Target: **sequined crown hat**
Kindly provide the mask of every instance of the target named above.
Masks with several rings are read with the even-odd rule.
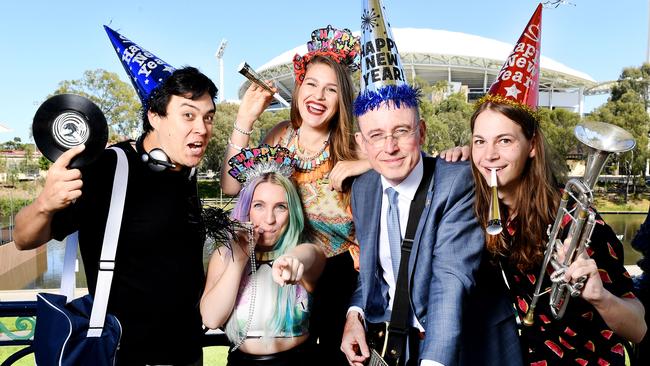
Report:
[[[275,172],[281,174],[287,178],[291,178],[296,161],[292,153],[286,148],[278,146],[271,146],[267,144],[263,144],[257,147],[242,149],[240,153],[232,157],[228,162],[230,169],[228,172],[232,177],[236,179],[244,186],[254,178],[268,172]]]
[[[357,117],[377,108],[383,103],[391,101],[399,108],[402,104],[408,107],[418,107],[419,90],[408,85],[402,62],[392,32],[391,28],[386,16],[386,11],[380,0],[365,0],[363,4],[363,10],[361,20],[362,37],[361,42],[361,78],[360,93],[354,102],[354,112]]]
[[[360,52],[359,37],[354,36],[349,29],[338,29],[329,25],[325,28],[320,28],[313,31],[311,35],[311,39],[307,44],[308,53],[302,56],[298,54],[295,55],[293,60],[296,83],[301,84],[304,80],[307,64],[317,55],[329,57],[338,63],[347,66],[351,73],[355,71],[359,68]]]
[[[148,97],[151,92],[155,88],[173,73],[175,69],[167,63],[125,37],[109,27],[103,26],[128,76],[137,92],[142,104],[145,105]]]
[[[508,104],[525,110],[534,115],[538,105],[541,46],[541,32],[542,4],[539,4],[513,50],[499,72],[487,95],[480,99],[477,106],[487,101]]]

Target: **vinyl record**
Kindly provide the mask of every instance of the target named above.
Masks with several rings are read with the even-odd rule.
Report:
[[[46,158],[53,162],[57,160],[64,152],[74,147],[85,144],[85,150],[74,158],[69,165],[70,168],[78,168],[89,164],[95,160],[105,148],[108,140],[108,129],[105,117],[99,108],[87,98],[71,94],[62,94],[51,97],[40,106],[35,114],[32,127],[34,140],[38,148]]]

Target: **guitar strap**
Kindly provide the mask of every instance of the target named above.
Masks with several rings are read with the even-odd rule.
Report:
[[[409,259],[411,252],[415,235],[426,201],[428,190],[428,186],[433,178],[435,167],[435,158],[427,157],[423,157],[423,176],[410,207],[405,237],[402,239],[400,264],[396,282],[395,298],[393,304],[390,322],[388,326],[388,333],[386,358],[400,359],[403,354],[410,328],[409,305],[408,268]]]

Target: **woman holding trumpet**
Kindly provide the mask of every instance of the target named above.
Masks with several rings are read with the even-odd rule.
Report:
[[[499,235],[486,235],[486,248],[503,268],[520,319],[524,319],[529,309],[537,280],[546,281],[542,288],[550,287],[548,275],[538,279],[547,241],[546,228],[554,221],[560,199],[560,195],[544,154],[544,138],[534,117],[522,108],[505,103],[485,101],[472,117],[472,136],[471,156],[477,191],[475,207],[480,221],[487,227],[490,192],[488,185],[492,169],[497,169],[499,200],[506,219],[504,231]],[[632,282],[623,265],[623,247],[611,229],[598,216],[589,248],[572,263],[564,275],[565,281],[574,283],[583,276],[588,276],[579,298],[571,299],[562,320],[555,320],[550,312],[547,297],[542,297],[535,312],[532,326],[522,326],[521,340],[524,359],[532,365],[545,361],[549,364],[597,364],[602,360],[612,365],[623,365],[625,361],[624,339],[639,343],[646,331],[643,307],[632,293]]]
[[[469,154],[476,186],[475,210],[481,224],[486,228],[499,217],[489,211],[493,193],[490,182],[495,171],[498,188],[498,202],[504,219],[502,232],[495,235],[486,235],[486,248],[494,263],[503,273],[521,325],[520,339],[524,363],[534,365],[625,365],[624,342],[640,342],[646,331],[643,306],[632,293],[632,282],[623,265],[623,247],[611,229],[597,215],[589,246],[573,261],[558,279],[574,285],[579,282],[584,285],[578,298],[571,298],[561,319],[556,319],[549,303],[549,294],[544,294],[544,289],[551,287],[550,270],[541,271],[545,257],[548,227],[560,217],[560,227],[569,227],[570,217],[558,212],[561,194],[545,155],[545,141],[536,116],[538,75],[540,70],[527,71],[523,61],[504,65],[497,79],[486,96],[480,100],[471,120],[472,139]],[[509,59],[537,59],[538,66],[539,38],[527,33],[541,24],[541,8],[539,8],[520,39]],[[562,263],[570,238],[566,238],[564,247],[557,245],[558,262]],[[529,311],[536,292],[541,295],[534,311]],[[448,160],[459,157],[455,151],[445,151]],[[518,73],[524,76],[519,78],[509,77]]]
[[[292,177],[296,182],[313,235],[309,240],[320,245],[329,258],[314,295],[310,332],[313,339],[318,341],[320,353],[316,359],[326,364],[337,365],[348,364],[339,349],[349,299],[356,286],[357,272],[350,252],[357,252],[351,213],[349,209],[349,188],[345,178],[358,175],[370,169],[369,163],[358,155],[356,143],[352,137],[352,112],[353,88],[349,73],[358,67],[359,51],[358,39],[348,29],[339,30],[330,26],[313,31],[306,55],[293,57],[296,83],[291,102],[290,121],[281,122],[269,131],[262,141],[272,146],[280,145],[292,151],[298,163]],[[242,100],[224,159],[224,167],[228,166],[226,162],[242,148],[248,146],[255,121],[272,101],[272,94],[255,83],[251,83]],[[221,176],[221,186],[224,193],[232,195],[239,193],[240,184],[223,169]]]

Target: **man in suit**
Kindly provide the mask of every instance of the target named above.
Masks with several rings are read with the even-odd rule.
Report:
[[[512,308],[503,292],[494,294],[494,307],[484,311],[485,315],[463,329],[463,315],[476,310],[466,309],[484,247],[484,235],[473,213],[474,185],[469,163],[452,163],[425,157],[421,150],[426,134],[426,125],[418,114],[419,90],[408,85],[397,46],[380,0],[363,0],[360,92],[353,105],[359,129],[355,136],[357,144],[367,157],[373,169],[357,178],[352,186],[351,203],[356,235],[360,248],[360,271],[357,288],[352,298],[347,316],[341,347],[350,365],[361,366],[370,357],[364,325],[392,321],[391,328],[398,328],[407,337],[391,337],[390,350],[399,355],[399,366],[425,366],[488,365],[491,361],[472,363],[483,355],[498,358],[501,353],[517,353],[521,364]],[[406,261],[408,246],[401,246],[408,229],[413,240],[411,250]],[[493,294],[484,286],[489,296],[473,295],[471,304],[483,298],[491,298]],[[483,342],[486,335],[505,341]],[[517,365],[511,362],[502,363],[499,359],[498,365]],[[466,357],[475,352],[478,357]],[[506,341],[509,348],[501,347]]]
[[[468,163],[451,164],[439,159],[424,158],[421,149],[425,138],[426,124],[419,118],[417,106],[411,107],[388,100],[358,117],[359,131],[355,136],[357,143],[366,154],[374,170],[357,178],[353,185],[351,202],[354,221],[361,252],[359,285],[351,301],[341,347],[351,365],[361,365],[369,355],[364,330],[364,320],[375,323],[389,320],[395,291],[395,271],[392,262],[387,233],[388,188],[397,191],[401,237],[404,237],[411,202],[419,185],[426,175],[434,174],[427,187],[426,202],[418,224],[408,265],[408,281],[411,324],[419,333],[421,339],[410,339],[408,343],[418,342],[419,355],[410,354],[408,365],[454,365],[458,363],[459,343],[462,326],[462,310],[466,296],[474,283],[474,274],[480,263],[484,240],[482,232],[473,213],[473,182]]]

